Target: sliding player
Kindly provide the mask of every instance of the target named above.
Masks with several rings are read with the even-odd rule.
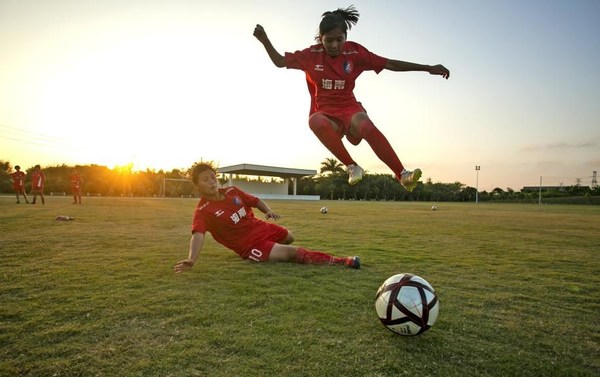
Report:
[[[243,259],[260,262],[294,262],[304,264],[343,265],[353,268],[360,268],[360,258],[356,256],[342,258],[333,256],[325,253],[291,245],[295,237],[284,227],[258,219],[254,215],[252,208],[256,208],[266,215],[266,219],[276,220],[280,218],[265,202],[235,187],[218,188],[218,182],[215,169],[211,164],[201,163],[195,166],[192,171],[192,181],[196,186],[201,196],[195,211],[192,226],[192,236],[190,241],[188,258],[177,263],[174,268],[174,272],[178,273],[191,269],[196,262],[204,243],[207,230],[217,242],[237,253]]]

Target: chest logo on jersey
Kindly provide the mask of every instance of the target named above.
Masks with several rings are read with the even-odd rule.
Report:
[[[353,64],[351,61],[345,61],[343,65],[343,69],[346,74],[350,74],[353,70],[354,65]]]
[[[242,200],[237,196],[234,196],[233,201],[234,204],[236,205],[240,205],[242,204]]]
[[[215,216],[218,217],[224,214],[226,212],[223,210],[218,210],[215,212]]]
[[[324,71],[324,66],[320,64],[316,64],[314,70],[317,71]]]

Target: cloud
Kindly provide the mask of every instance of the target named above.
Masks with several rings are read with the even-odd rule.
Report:
[[[543,144],[531,144],[523,146],[520,150],[527,152],[531,152],[549,150],[562,150],[585,149],[593,148],[598,147],[599,143],[595,141],[585,141],[587,142],[571,143],[563,142],[559,142]]]
[[[585,161],[585,165],[592,168],[599,169],[600,167],[600,158],[595,158],[587,161]]]

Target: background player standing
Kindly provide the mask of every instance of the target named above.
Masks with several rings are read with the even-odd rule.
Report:
[[[11,174],[13,182],[13,189],[15,190],[17,202],[16,200],[17,205],[20,203],[20,194],[24,197],[26,203],[29,203],[25,190],[25,180],[26,176],[25,173],[20,170],[20,166],[16,164],[15,168],[15,172]]]
[[[79,173],[76,169],[74,169],[69,177],[70,181],[71,190],[73,197],[73,204],[81,204],[81,186],[82,182],[81,177]]]
[[[196,186],[201,196],[194,213],[192,228],[192,237],[190,241],[188,258],[177,263],[174,268],[174,272],[178,273],[191,269],[195,263],[203,246],[207,230],[217,242],[237,253],[241,258],[259,262],[293,262],[305,264],[343,265],[354,268],[360,268],[360,257],[338,258],[322,252],[309,250],[305,248],[291,245],[295,237],[285,228],[276,224],[264,221],[255,217],[252,208],[256,208],[266,215],[266,219],[276,220],[280,218],[265,202],[235,187],[218,188],[218,182],[215,169],[211,164],[201,163],[192,168],[192,181]]]
[[[357,145],[364,139],[368,142],[375,153],[394,173],[399,182],[409,191],[413,190],[422,174],[420,169],[410,171],[405,169],[387,139],[375,126],[360,103],[355,98],[353,92],[356,80],[363,71],[372,70],[378,73],[385,69],[393,71],[424,71],[447,79],[450,71],[441,65],[425,65],[390,59],[373,54],[360,44],[346,40],[348,30],[358,21],[359,13],[352,5],[346,9],[340,9],[323,13],[319,28],[319,33],[314,39],[319,43],[303,50],[292,53],[286,52],[284,57],[273,47],[262,25],[255,26],[254,35],[264,46],[272,62],[278,67],[301,70],[305,72],[311,100],[309,126],[325,147],[348,168],[349,184],[357,184],[362,178],[364,171],[352,158],[341,140],[344,135],[352,145]]]
[[[32,188],[31,193],[33,197],[31,204],[36,204],[36,200],[38,195],[39,195],[43,204],[45,204],[44,191],[45,179],[45,175],[42,171],[40,165],[35,165],[34,170],[32,174]]]

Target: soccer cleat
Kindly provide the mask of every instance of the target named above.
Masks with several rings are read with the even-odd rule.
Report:
[[[401,172],[400,182],[403,187],[409,192],[413,191],[422,175],[422,170],[417,168],[413,172],[405,169]]]
[[[361,267],[361,261],[359,256],[354,256],[352,257],[348,257],[346,260],[346,266],[347,266],[354,269],[360,269]]]
[[[363,177],[364,171],[359,165],[351,164],[352,165],[348,165],[348,171],[349,177],[348,182],[350,185],[354,185],[361,181]]]

